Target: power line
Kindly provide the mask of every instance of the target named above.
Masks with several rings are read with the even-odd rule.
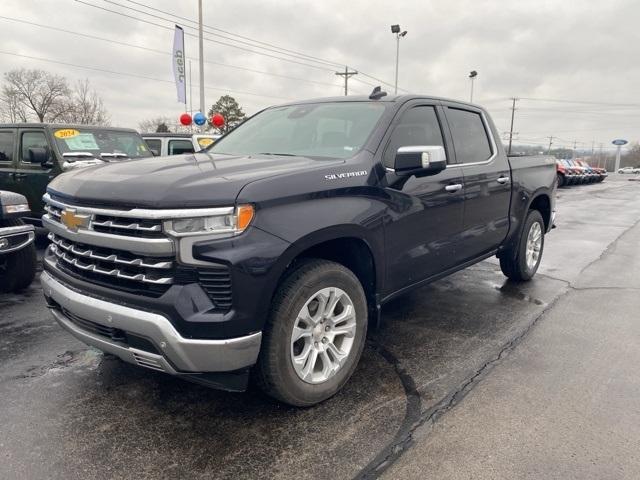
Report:
[[[269,43],[261,41],[232,32],[208,25],[205,25],[206,28],[247,40],[254,43],[271,47],[293,54],[334,66],[339,66],[339,63],[333,62],[314,56],[292,50]],[[197,23],[196,22],[188,18],[180,16],[174,13],[169,12],[132,0],[124,0],[130,3],[144,7],[150,10],[169,15],[179,19],[193,23]]]
[[[287,55],[300,60],[311,61],[328,65],[332,67],[339,65],[333,62],[327,62],[323,60],[315,60],[299,56],[295,54],[281,52],[277,50],[270,48],[257,45],[215,33],[207,32],[217,36],[217,37],[232,41],[237,43],[255,48],[258,48],[275,53]],[[131,7],[122,4],[111,0],[102,0],[103,2],[117,6],[121,8],[129,10],[157,19],[174,23],[175,20],[171,18],[166,18]],[[183,19],[192,23],[198,23],[194,21],[174,14],[169,14],[176,18]],[[186,25],[185,27],[194,30],[198,31],[198,27],[194,27]],[[144,5],[148,9],[156,11],[160,11],[160,10]]]
[[[546,102],[567,103],[579,104],[594,105],[613,106],[624,107],[629,106],[640,107],[640,104],[634,103],[621,103],[599,102],[578,100],[558,99],[541,98],[525,97],[518,97],[523,100],[540,101]]]
[[[238,49],[252,53],[272,58],[307,67],[334,73],[334,70],[318,65],[313,65],[288,58],[279,57],[274,55],[227,43],[205,37],[204,39],[210,42]],[[122,12],[110,9],[81,0],[75,0],[76,2],[98,9],[155,26],[161,28],[168,30],[173,30],[173,28],[163,25]],[[110,0],[103,0],[103,1],[156,18],[166,21],[174,21],[169,19],[164,18],[119,4]],[[387,86],[394,87],[391,83],[385,81],[359,70],[360,74]],[[378,86],[361,80],[357,80],[372,86]],[[196,35],[185,32],[185,35],[196,37]],[[283,55],[292,55],[281,52],[276,52]],[[321,61],[308,59],[318,63]],[[398,89],[407,92],[405,89],[400,88]],[[333,62],[332,65],[340,65]],[[264,48],[262,47],[254,46],[257,48]],[[239,41],[231,39],[231,41]]]
[[[344,72],[335,72],[335,75],[344,77],[344,93],[346,97],[348,94],[348,82],[349,78],[353,76],[358,74],[358,71],[349,71],[349,70],[348,66],[345,66],[345,68]]]
[[[239,46],[215,40],[204,36],[204,40],[214,43],[245,51],[256,54],[272,58],[307,67],[330,72],[333,73],[333,69],[322,67],[317,65],[313,65],[297,61],[292,59],[280,57],[262,52],[260,52]],[[89,3],[83,0],[75,0],[76,2],[95,8],[122,16],[128,18],[164,29],[166,30],[173,31],[173,27],[166,26],[124,13],[113,10]],[[191,33],[185,32],[185,35],[197,38],[197,35]]]
[[[0,15],[0,19],[11,21],[73,35],[115,44],[147,51],[167,56],[171,56],[170,52],[165,51],[139,45],[133,44],[81,32],[73,31],[47,25],[40,24],[33,22]],[[340,84],[335,84],[296,77],[280,74],[224,63],[205,60],[205,63],[220,66],[261,74],[315,84],[334,87],[340,87]],[[193,57],[185,57],[188,59],[195,60]]]
[[[61,61],[10,52],[0,51],[0,54],[12,56],[62,65],[77,68],[123,76],[131,77],[160,82],[173,84],[174,80],[168,80],[132,73],[128,73],[120,71],[115,71],[98,67],[92,67]],[[267,98],[274,98],[282,100],[292,100],[291,98],[260,94],[253,92],[241,91],[220,87],[209,86],[205,85],[205,89],[212,90],[224,91],[229,93]]]

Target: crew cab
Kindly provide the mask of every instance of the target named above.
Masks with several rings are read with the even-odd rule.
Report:
[[[142,133],[141,135],[148,147],[155,156],[163,156],[193,153],[203,150],[213,144],[222,135],[213,134],[197,133],[193,134],[189,133],[178,133],[160,132],[158,133]]]
[[[138,133],[132,129],[78,125],[38,123],[17,123],[13,124],[0,124],[0,189],[16,192],[26,196],[32,211],[25,221],[40,226],[40,217],[44,213],[42,197],[49,182],[63,171],[127,159],[150,157],[151,153]]]
[[[50,232],[51,245],[46,252],[41,280],[48,305],[59,324],[80,340],[131,363],[228,390],[245,390],[250,375],[268,394],[291,405],[310,406],[336,394],[353,373],[360,358],[368,328],[379,323],[381,306],[395,297],[495,255],[505,275],[514,281],[528,281],[536,273],[543,253],[545,235],[554,225],[556,177],[555,158],[545,156],[508,158],[488,113],[477,105],[419,95],[388,96],[378,88],[369,96],[338,97],[295,102],[264,109],[200,153],[85,168],[59,176],[49,186],[45,198],[48,208],[43,220]]]

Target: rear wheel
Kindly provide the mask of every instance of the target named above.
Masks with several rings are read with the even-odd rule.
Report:
[[[529,281],[535,274],[539,266],[541,260],[544,247],[544,231],[545,227],[541,214],[536,210],[530,210],[526,218],[522,233],[517,245],[516,251],[506,251],[500,258],[500,263],[501,269],[505,276],[515,281]]]
[[[32,282],[35,276],[37,264],[36,250],[33,243],[17,251],[2,255],[0,255],[0,292],[4,293],[9,292],[15,292],[27,288]],[[8,219],[0,222],[0,227],[18,226],[23,224],[22,220]]]
[[[258,385],[269,395],[283,402],[296,406],[311,406],[329,398],[339,391],[355,370],[363,349],[367,330],[367,306],[365,294],[359,280],[350,270],[339,264],[323,260],[310,260],[304,262],[291,273],[279,288],[274,300],[270,317],[264,330],[262,348],[255,373]]]

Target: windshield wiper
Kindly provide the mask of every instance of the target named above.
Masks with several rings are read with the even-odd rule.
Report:
[[[127,154],[120,152],[111,152],[113,153],[107,152],[105,152],[100,154],[101,157],[106,159],[109,158],[130,158]]]
[[[92,153],[88,152],[66,152],[62,154],[63,158],[82,158],[80,159],[87,158],[96,158]]]

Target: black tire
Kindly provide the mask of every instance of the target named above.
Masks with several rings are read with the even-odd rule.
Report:
[[[563,187],[566,183],[565,176],[562,174],[557,174],[557,186],[559,187]]]
[[[35,276],[37,265],[37,257],[35,247],[33,243],[17,251],[0,256],[0,293],[12,292],[16,292],[27,288],[32,282]],[[22,220],[12,219],[9,219],[1,221],[0,226],[17,226],[23,224]]]
[[[361,283],[351,271],[340,264],[324,260],[312,259],[303,262],[290,273],[279,287],[272,303],[272,308],[263,332],[261,352],[254,373],[256,383],[268,395],[287,404],[300,407],[312,406],[333,396],[340,390],[354,372],[364,347],[368,321],[367,301]],[[306,302],[322,289],[329,287],[340,288],[348,295],[353,303],[356,319],[354,339],[349,355],[340,368],[333,376],[321,383],[306,383],[295,371],[291,357],[291,338],[296,318]]]
[[[525,220],[521,235],[518,241],[516,252],[510,251],[506,251],[500,257],[500,266],[503,274],[513,281],[521,282],[530,280],[536,273],[543,255],[544,247],[544,238],[545,228],[543,218],[539,211],[535,210],[530,210]],[[527,265],[526,258],[527,239],[532,228],[536,222],[540,226],[542,234],[539,256],[534,266],[530,269]]]

